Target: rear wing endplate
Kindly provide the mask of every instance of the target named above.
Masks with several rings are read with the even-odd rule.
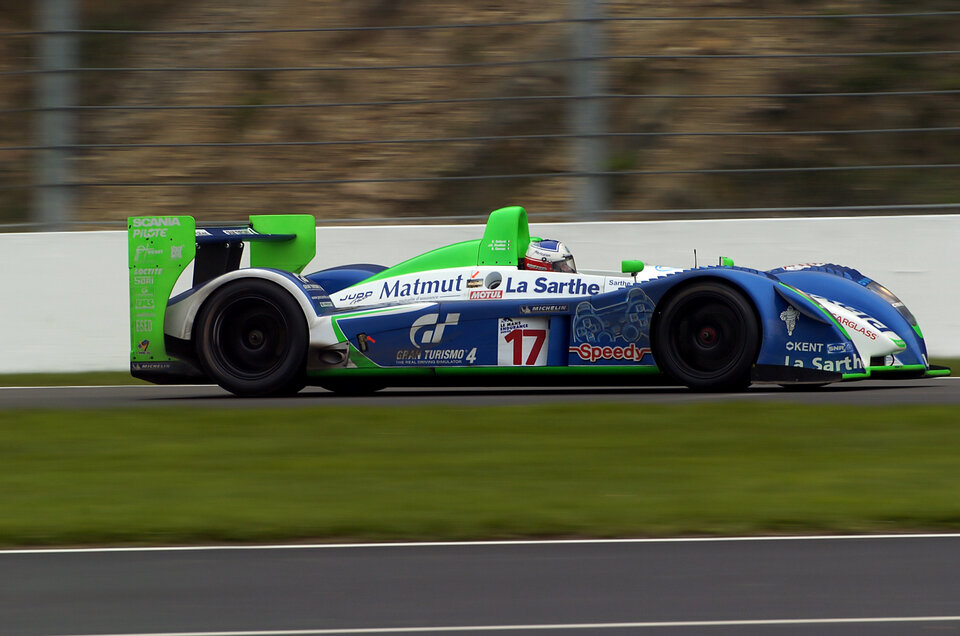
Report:
[[[255,215],[250,217],[250,225],[237,227],[197,227],[191,216],[164,216],[132,217],[128,219],[128,250],[131,352],[131,365],[174,363],[175,359],[167,353],[164,343],[164,318],[167,302],[178,279],[190,263],[194,261],[194,286],[239,267],[244,242],[251,242],[250,259],[251,267],[273,268],[298,273],[314,258],[316,250],[316,222],[312,215]]]

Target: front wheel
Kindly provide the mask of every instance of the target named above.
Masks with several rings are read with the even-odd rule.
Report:
[[[710,391],[727,391],[745,389],[750,384],[750,370],[758,355],[760,340],[759,323],[752,305],[739,291],[722,282],[701,282],[686,287],[668,299],[659,314],[653,336],[653,352],[659,367],[675,380],[695,390]]]
[[[229,283],[216,291],[204,304],[197,322],[197,353],[205,372],[223,388],[239,396],[252,397],[290,395],[300,390],[305,385],[305,366],[308,344],[308,331],[301,307],[291,295],[274,283],[257,279],[245,279]]]

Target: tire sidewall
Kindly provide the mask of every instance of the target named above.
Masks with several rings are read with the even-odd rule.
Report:
[[[656,324],[653,330],[653,353],[659,367],[672,379],[695,390],[710,391],[741,390],[750,384],[750,371],[759,353],[761,337],[760,323],[753,305],[740,290],[720,280],[693,283],[678,290],[667,298],[662,310],[658,310]],[[738,355],[721,370],[714,372],[702,372],[680,358],[680,353],[674,344],[682,314],[699,299],[706,301],[721,302],[736,314],[740,322],[740,330],[736,337],[742,341]]]
[[[299,303],[285,290],[273,282],[257,279],[240,279],[226,284],[217,290],[204,302],[198,315],[195,345],[199,360],[206,374],[223,388],[239,396],[248,397],[279,396],[295,393],[304,386],[305,368],[309,335],[305,317]],[[220,316],[237,302],[245,299],[255,299],[265,301],[276,308],[285,329],[285,359],[266,376],[253,379],[239,377],[223,361],[223,354],[217,350],[218,339],[214,336]]]

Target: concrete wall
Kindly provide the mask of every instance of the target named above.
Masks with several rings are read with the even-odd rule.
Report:
[[[762,269],[804,262],[825,261],[854,266],[897,293],[920,320],[931,355],[960,356],[960,305],[955,278],[960,271],[960,214],[931,216],[543,224],[531,224],[531,234],[563,240],[574,253],[579,269],[619,270],[620,259],[635,258],[654,264],[692,267],[694,247],[700,264],[715,264],[719,255],[733,257],[738,265]],[[127,369],[129,322],[125,232],[0,234],[0,373],[118,370]],[[318,254],[306,271],[353,262],[395,263],[442,244],[481,237],[483,226],[318,227]]]

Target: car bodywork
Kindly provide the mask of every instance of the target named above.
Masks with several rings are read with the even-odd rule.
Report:
[[[852,268],[829,264],[799,265],[761,271],[725,264],[683,269],[625,261],[621,273],[571,273],[530,271],[517,267],[531,239],[524,208],[510,207],[492,212],[482,238],[441,247],[390,267],[366,264],[340,266],[304,275],[300,272],[316,253],[315,220],[309,215],[254,215],[246,227],[197,227],[190,216],[132,217],[128,224],[131,314],[131,373],[154,382],[216,382],[240,395],[288,394],[309,383],[349,392],[391,385],[570,383],[631,384],[646,382],[677,382],[699,389],[733,389],[754,382],[813,385],[872,377],[900,378],[948,375],[950,370],[930,366],[922,333],[914,317],[892,293]],[[170,297],[176,283],[193,262],[193,281],[186,292]],[[250,245],[250,267],[239,268],[244,243]],[[283,382],[269,382],[279,368],[285,374]]]

